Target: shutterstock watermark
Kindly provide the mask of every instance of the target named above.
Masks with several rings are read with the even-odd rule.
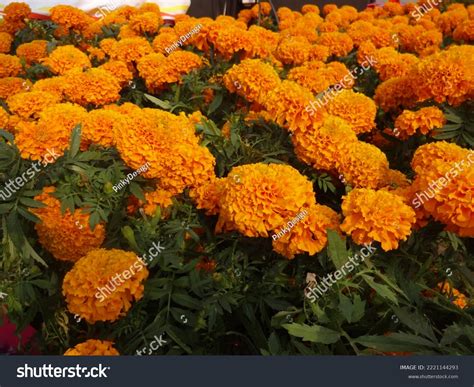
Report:
[[[55,152],[54,147],[52,150],[48,149],[47,150],[48,153],[43,157],[43,159],[32,163],[32,166],[29,168],[19,176],[13,179],[8,180],[0,191],[0,197],[4,202],[8,199],[30,181],[39,172],[41,167],[45,167],[49,164],[53,163],[61,156]]]
[[[121,189],[122,189],[127,185],[135,178],[142,173],[147,171],[149,168],[149,163],[147,162],[138,169],[135,171],[128,174],[124,180],[120,180],[118,184],[113,186],[113,191],[117,192]]]
[[[17,368],[17,378],[94,378],[108,378],[106,371],[110,370],[110,367],[105,367],[101,364],[97,367],[83,367],[77,363],[75,367],[70,366],[66,367],[59,366],[54,368],[51,364],[39,366],[30,366],[26,363],[25,365]]]
[[[150,344],[146,347],[136,351],[136,355],[140,356],[144,354],[146,355],[150,355],[155,351],[164,346],[167,342],[167,341],[162,338],[163,334],[162,333],[159,337],[155,335],[154,340],[150,342]]]
[[[282,237],[283,236],[287,233],[289,233],[292,228],[299,222],[307,216],[308,214],[306,210],[304,210],[297,214],[297,216],[290,221],[287,222],[287,226],[284,227],[281,231],[276,234],[272,234],[272,239],[275,240]]]
[[[359,254],[355,254],[355,255],[348,258],[349,260],[340,268],[333,273],[326,275],[322,280],[318,286],[315,280],[312,281],[315,285],[306,287],[305,292],[306,297],[310,299],[314,303],[319,297],[324,295],[330,288],[333,285],[339,280],[346,276],[351,272],[358,266],[360,265],[359,260],[363,262],[365,258],[366,258],[374,254],[377,249],[371,246],[372,243],[363,245],[366,246],[360,249]],[[366,249],[367,253],[362,252]]]
[[[346,76],[336,84],[330,87],[319,95],[315,100],[311,101],[309,105],[306,106],[305,110],[312,116],[316,112],[317,108],[320,108],[326,105],[329,101],[333,99],[345,89],[352,83],[350,77],[354,80],[356,79],[366,71],[370,69],[377,62],[372,56],[368,57],[366,56],[364,61],[361,64],[361,65],[348,72]]]
[[[165,249],[160,243],[153,242],[152,247],[148,251],[148,257],[146,253],[142,257],[138,257],[136,261],[127,269],[120,273],[115,274],[108,282],[104,287],[100,287],[96,289],[98,290],[94,296],[102,302],[119,287],[124,284],[126,280],[130,279],[136,273],[140,272],[145,267],[159,254]],[[155,250],[157,252],[151,252]]]
[[[424,14],[429,12],[433,10],[434,6],[438,6],[442,1],[443,0],[438,1],[434,0],[428,0],[426,4],[425,2],[421,7],[415,6],[415,10],[411,12],[411,16],[416,19],[417,22]],[[429,4],[430,8],[427,8]]]
[[[453,179],[463,172],[465,168],[464,164],[466,160],[461,160],[460,162],[456,162],[454,167],[449,170],[444,176],[436,180],[431,181],[428,185],[430,189],[427,189],[423,191],[416,193],[416,198],[413,199],[412,202],[416,209],[418,208],[427,201],[434,198],[436,194],[440,192],[444,188],[451,182],[451,174]],[[474,150],[469,150],[469,154],[467,156],[467,168],[474,164]]]

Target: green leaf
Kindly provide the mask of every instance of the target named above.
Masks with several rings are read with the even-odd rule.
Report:
[[[389,336],[370,336],[372,335],[362,336],[355,339],[354,338],[354,342],[376,350],[385,352],[392,351],[414,352],[418,352],[423,349],[422,345],[427,343],[423,340],[419,341],[417,336],[409,335],[400,336],[399,333],[397,337],[393,334]]]
[[[82,125],[78,124],[72,131],[70,146],[69,157],[74,158],[77,154],[79,150],[81,139],[81,129]]]
[[[369,286],[373,289],[382,297],[391,301],[397,305],[398,305],[398,300],[396,296],[390,289],[388,286],[376,283],[372,277],[366,275],[362,275],[362,276]]]
[[[172,107],[172,105],[167,101],[160,100],[159,98],[153,96],[146,93],[143,95],[151,102],[156,105],[165,110],[170,110]]]
[[[223,99],[223,95],[222,93],[218,93],[214,98],[208,109],[207,116],[208,116],[214,112],[215,110],[219,108],[222,103]]]
[[[336,231],[327,229],[328,241],[328,254],[337,269],[341,268],[347,262],[348,254],[345,241],[342,239]]]
[[[332,344],[338,341],[340,337],[340,333],[322,326],[316,325],[309,326],[304,324],[291,323],[293,324],[282,324],[283,327],[288,330],[289,334],[293,336],[302,338],[304,341],[308,341],[316,343],[328,344]]]
[[[433,342],[437,342],[436,337],[430,325],[428,320],[424,317],[416,312],[411,312],[406,308],[398,308],[394,307],[393,310],[402,323],[412,329],[415,333],[420,334],[428,338]]]
[[[134,182],[133,182],[129,184],[130,191],[134,196],[143,201],[146,201],[145,196],[142,189],[141,189],[140,185]]]
[[[172,300],[178,304],[185,307],[193,309],[199,309],[203,306],[199,300],[192,297],[186,294],[182,293],[173,293],[171,297]]]
[[[18,201],[28,207],[35,208],[41,208],[47,206],[43,203],[38,201],[36,201],[27,197],[21,197]]]
[[[360,296],[356,295],[354,298],[354,303],[351,302],[350,298],[349,298],[342,294],[339,294],[340,301],[339,305],[339,309],[347,321],[347,322],[352,323],[359,321],[364,315],[365,309],[365,301],[361,301]]]

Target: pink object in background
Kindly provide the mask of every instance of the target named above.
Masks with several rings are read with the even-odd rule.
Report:
[[[0,327],[0,354],[16,354],[20,343],[20,340],[15,333],[16,325],[10,322],[6,314],[3,318],[3,323]],[[22,348],[31,341],[34,335],[36,334],[36,330],[33,327],[29,326],[21,333],[21,348]],[[32,352],[37,352],[37,350],[33,350]],[[35,353],[28,353],[33,354]]]

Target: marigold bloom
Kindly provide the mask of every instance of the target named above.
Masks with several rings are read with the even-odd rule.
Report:
[[[217,215],[220,209],[219,202],[224,189],[225,189],[226,179],[222,178],[211,178],[210,180],[199,186],[190,190],[190,196],[195,203],[198,209],[204,209],[207,215]]]
[[[385,111],[395,110],[401,106],[412,106],[416,100],[416,98],[411,79],[407,76],[402,77],[397,77],[391,78],[379,84],[375,92],[374,99],[377,105],[381,107]]]
[[[353,42],[351,38],[347,33],[335,32],[329,32],[325,33],[322,33],[317,43],[328,47],[331,55],[342,57],[348,55],[352,50],[354,46]]]
[[[116,249],[93,249],[75,263],[72,269],[65,275],[62,290],[70,313],[77,314],[91,324],[100,321],[115,321],[126,314],[131,307],[133,302],[142,299],[144,287],[142,282],[147,279],[149,273],[144,262],[134,253]],[[117,277],[121,280],[117,286],[116,282]],[[115,278],[113,284],[111,278]]]
[[[29,158],[33,160],[41,160],[48,151],[54,149],[57,154],[62,155],[69,145],[71,133],[75,126],[82,122],[87,113],[82,107],[68,103],[54,105],[47,107],[40,112],[38,122],[20,122],[16,128],[18,132],[15,138],[15,142],[18,147],[23,158]]]
[[[296,36],[294,37],[287,37],[282,39],[278,45],[275,54],[278,59],[285,64],[289,64],[300,65],[307,61],[309,57],[312,46],[308,40],[308,39],[302,36]]]
[[[106,341],[90,339],[82,343],[78,344],[74,347],[67,350],[64,354],[64,356],[119,356],[119,353],[113,346],[114,343],[110,341]]]
[[[22,78],[14,77],[8,77],[4,78],[0,78],[0,99],[6,99],[18,93],[27,91],[31,88],[32,84],[29,80],[26,80]]]
[[[219,218],[216,228],[216,232],[235,230],[249,237],[268,236],[268,232],[277,230],[303,210],[315,204],[315,199],[311,182],[296,170],[288,165],[274,164],[250,164],[233,168],[226,180],[220,200],[220,209]]]
[[[45,108],[60,102],[60,98],[56,95],[40,91],[32,91],[30,92],[24,92],[15,94],[7,99],[7,103],[11,111],[24,119],[34,118]]]
[[[288,233],[279,238],[272,241],[273,250],[289,259],[293,259],[297,254],[308,253],[310,256],[322,251],[327,244],[327,229],[339,231],[339,223],[340,225],[339,215],[329,207],[316,204],[307,210],[307,215],[302,218]]]
[[[5,54],[0,54],[0,78],[11,77],[15,77],[22,72],[22,67],[19,57]]]
[[[44,92],[55,95],[61,99],[64,97],[64,91],[65,85],[63,76],[56,76],[56,77],[41,79],[35,82],[32,88],[32,91],[39,91]]]
[[[373,100],[361,93],[357,93],[351,90],[342,90],[336,97],[329,101],[326,107],[329,114],[342,118],[348,122],[352,127],[354,131],[358,134],[371,131],[375,126],[376,106]]]
[[[346,152],[340,155],[338,161],[338,170],[349,184],[356,187],[369,188],[375,189],[384,185],[388,169],[388,162],[385,154],[373,145],[359,141],[348,147]]]
[[[128,83],[133,80],[133,74],[128,68],[126,62],[111,60],[98,67],[99,68],[104,70],[108,72],[116,79],[117,79],[122,87]]]
[[[134,64],[139,61],[143,57],[154,52],[149,42],[146,39],[141,37],[136,38],[128,38],[117,41],[110,47],[110,51],[108,53],[112,59],[122,61],[130,65]]]
[[[85,106],[91,105],[100,106],[114,102],[119,101],[121,88],[117,79],[104,69],[92,68],[85,72],[71,72],[64,77],[65,84],[64,89],[64,93],[70,101]]]
[[[49,67],[54,74],[64,75],[64,74],[73,69],[79,69],[90,68],[91,64],[89,59],[86,54],[78,49],[71,45],[57,47],[47,58],[40,60],[43,64]]]
[[[412,208],[405,204],[400,197],[387,191],[383,190],[376,191],[369,189],[354,189],[347,195],[343,197],[342,209],[344,217],[344,221],[341,225],[341,230],[352,237],[355,243],[360,244],[368,244],[374,241],[380,242],[383,250],[387,251],[398,248],[399,240],[406,240],[410,234],[412,225],[415,223],[415,213]]]
[[[131,16],[129,23],[131,29],[136,32],[142,34],[154,34],[158,33],[159,26],[163,24],[163,20],[161,17],[161,15],[153,12],[145,12]]]
[[[20,58],[25,59],[26,63],[30,65],[34,63],[39,63],[40,61],[48,56],[47,49],[47,40],[33,40],[33,41],[19,45],[16,50],[16,55]]]
[[[392,47],[386,47],[378,50],[373,53],[374,61],[374,68],[382,81],[395,77],[399,77],[407,75],[414,65],[418,62],[418,58],[416,56],[409,54],[401,54]]]
[[[445,120],[443,112],[439,108],[432,106],[434,107],[429,107],[423,108],[415,112],[407,110],[404,110],[402,114],[395,119],[395,128],[397,128],[400,133],[399,138],[405,139],[415,134],[418,130],[421,134],[425,135],[434,129],[443,127]]]
[[[90,230],[89,223],[90,214],[83,213],[81,209],[76,209],[72,214],[68,209],[63,215],[61,211],[61,202],[53,195],[55,187],[46,187],[41,194],[35,197],[36,200],[46,205],[46,207],[30,209],[41,221],[35,225],[39,240],[42,246],[52,254],[56,259],[66,261],[76,261],[90,251],[101,246],[105,238],[105,229],[102,223],[97,225],[93,231]]]
[[[6,54],[10,52],[12,41],[13,43],[13,36],[6,32],[0,32],[0,53],[4,53]]]
[[[115,111],[99,109],[90,111],[84,119],[82,123],[82,142],[87,145],[91,143],[100,145],[104,147],[110,147],[114,145],[113,130],[114,125],[117,125],[117,122],[124,119],[123,115]]]
[[[438,290],[443,294],[449,296],[451,302],[455,305],[462,309],[466,308],[469,304],[469,300],[463,293],[459,292],[459,290],[453,287],[447,282],[441,282],[437,284],[437,290]]]
[[[30,7],[26,3],[18,2],[11,2],[5,7],[3,11],[5,15],[5,20],[11,22],[15,22],[22,21],[30,15],[31,11]]]
[[[159,207],[161,212],[172,206],[173,202],[172,201],[173,193],[159,188],[153,191],[145,193],[145,198],[146,200],[143,206],[144,210],[147,215],[152,216],[156,213],[157,208]]]
[[[65,5],[56,5],[49,10],[51,19],[53,22],[67,30],[71,29],[78,32],[85,30],[88,25],[94,22],[93,18],[83,11],[77,8],[71,6]]]
[[[262,103],[266,97],[267,94],[281,83],[277,73],[272,66],[257,59],[246,59],[239,64],[234,66],[226,72],[223,79],[225,87],[232,93],[236,93],[245,98],[251,102],[255,102]]]

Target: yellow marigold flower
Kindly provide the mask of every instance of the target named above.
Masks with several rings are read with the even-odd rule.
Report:
[[[387,191],[383,190],[376,191],[371,189],[354,189],[347,195],[343,197],[342,209],[344,217],[344,221],[341,225],[341,230],[352,237],[355,243],[360,244],[368,244],[374,241],[380,242],[384,251],[394,250],[398,248],[400,240],[406,240],[411,233],[411,228],[415,221],[415,213],[413,209],[404,203],[400,197]]]
[[[64,78],[65,83],[64,92],[68,99],[73,102],[85,106],[91,105],[100,106],[118,101],[120,98],[120,92],[121,88],[117,79],[105,70],[97,68],[92,68],[85,72],[78,73],[74,72],[67,74]]]
[[[153,12],[146,12],[134,15],[130,18],[130,26],[132,30],[138,33],[143,34],[154,34],[158,33],[159,26],[163,24],[163,20],[161,17],[161,15]]]
[[[88,145],[91,143],[100,145],[104,147],[110,147],[114,145],[113,132],[113,127],[119,121],[124,119],[123,115],[115,111],[99,109],[90,111],[84,119],[82,123],[82,141]]]
[[[75,31],[80,32],[84,30],[90,24],[94,22],[93,18],[83,11],[77,8],[71,6],[65,5],[56,5],[49,10],[51,19],[52,21],[65,29],[71,29]]]
[[[338,170],[349,184],[356,187],[376,189],[384,185],[386,179],[386,175],[389,168],[387,159],[385,154],[373,145],[359,141],[348,147],[345,153],[341,154],[337,162],[338,166]]]
[[[26,3],[16,2],[12,2],[5,7],[3,11],[5,15],[5,20],[12,22],[22,21],[30,15],[31,11],[30,7]]]
[[[120,354],[113,346],[114,343],[110,341],[105,341],[90,339],[85,342],[78,344],[74,347],[67,350],[64,354],[64,356],[119,356]]]
[[[88,322],[92,324],[98,321],[115,321],[126,314],[132,306],[132,302],[142,299],[144,287],[142,282],[147,279],[149,273],[144,262],[134,253],[116,249],[94,249],[88,253],[74,264],[73,268],[64,276],[62,291],[71,314],[77,314]],[[117,286],[116,282],[117,277],[121,280]],[[112,285],[112,277],[115,278]]]
[[[278,45],[275,53],[277,58],[278,59],[285,64],[289,64],[300,65],[307,61],[309,57],[312,46],[308,40],[308,39],[302,36],[291,37],[283,38]]]
[[[153,49],[149,43],[146,39],[141,37],[135,38],[128,38],[117,41],[110,47],[110,51],[108,53],[112,59],[119,60],[124,62],[128,65],[134,64],[139,61],[143,57],[153,53]]]
[[[10,77],[14,77],[18,75],[22,72],[22,67],[19,57],[5,54],[0,54],[0,78]]]
[[[469,300],[463,293],[459,292],[459,290],[453,287],[447,282],[441,282],[437,284],[437,288],[441,293],[446,295],[449,296],[451,302],[455,305],[462,309],[466,308],[469,304]]]
[[[145,193],[145,198],[146,200],[143,206],[144,210],[147,215],[152,216],[155,214],[158,207],[160,208],[160,211],[165,210],[170,207],[174,203],[172,201],[173,193],[159,188],[153,191]]]
[[[18,147],[23,158],[29,158],[33,160],[41,160],[48,150],[54,150],[59,155],[63,155],[64,150],[68,148],[71,133],[75,126],[81,123],[87,114],[84,108],[68,103],[64,103],[46,107],[39,115],[40,119],[36,122],[20,122],[16,128],[18,132],[14,141]]]
[[[315,199],[311,182],[296,170],[288,165],[274,164],[250,164],[233,168],[226,180],[220,200],[220,209],[219,218],[216,228],[216,232],[235,230],[249,237],[267,237],[269,232],[277,230],[303,210],[315,204]]]
[[[340,118],[332,116],[327,116],[320,127],[316,125],[312,128],[304,132],[298,132],[292,137],[292,141],[295,148],[295,152],[299,159],[317,169],[332,170],[337,168],[337,161],[341,154],[347,151],[346,148],[352,146],[358,141],[355,133],[347,122]]]
[[[0,32],[0,53],[4,53],[6,54],[10,52],[12,41],[13,43],[13,36],[6,32]]]
[[[407,110],[404,110],[402,114],[395,119],[395,128],[397,128],[400,133],[400,138],[404,139],[414,135],[419,130],[420,133],[425,135],[434,129],[443,127],[445,120],[443,112],[438,107],[426,107],[415,112]]]
[[[298,130],[303,131],[312,126],[314,122],[320,121],[325,112],[324,108],[317,109],[310,112],[311,108],[310,103],[314,98],[313,94],[305,88],[292,81],[284,80],[281,84],[268,93],[267,97],[263,102],[265,107],[273,121],[292,132]]]
[[[133,80],[133,76],[132,72],[128,68],[126,62],[112,60],[98,67],[99,68],[104,70],[110,73],[113,77],[119,81],[120,86],[124,86]]]
[[[62,75],[73,69],[79,69],[90,68],[91,64],[89,59],[86,54],[78,49],[71,45],[57,47],[47,58],[41,60],[42,63],[50,68],[53,73],[56,74]]]
[[[53,196],[55,190],[54,187],[46,187],[41,194],[35,197],[36,200],[46,205],[46,207],[30,209],[41,221],[35,225],[39,240],[42,246],[52,254],[57,260],[72,261],[76,261],[92,250],[101,246],[105,238],[105,229],[103,224],[98,224],[93,231],[90,230],[89,223],[90,215],[82,212],[82,209],[76,209],[72,214],[68,209],[63,215],[61,211],[61,202]]]
[[[373,100],[361,93],[357,93],[351,90],[343,90],[337,96],[328,102],[327,109],[328,113],[342,118],[348,122],[352,127],[354,131],[358,134],[371,131],[375,126],[375,120],[377,108]]]
[[[128,113],[126,122],[120,122],[114,126],[114,135],[118,149],[123,160],[132,168],[137,169],[148,162],[151,167],[142,175],[147,178],[159,179],[161,188],[178,195],[187,187],[195,187],[210,179],[214,174],[214,168],[215,160],[207,148],[199,145],[198,138],[195,134],[194,124],[184,115],[176,116],[167,112],[156,109],[145,109]]]
[[[32,88],[32,91],[39,91],[49,93],[55,95],[61,99],[64,97],[64,89],[65,87],[64,78],[60,76],[56,76],[56,77],[41,79],[35,82]]]
[[[35,63],[39,63],[40,61],[48,56],[47,49],[47,40],[33,40],[33,41],[19,45],[16,50],[16,55],[20,58],[24,59],[27,64],[30,65]]]
[[[311,256],[323,250],[327,243],[327,229],[339,231],[340,222],[338,214],[329,207],[316,204],[311,207],[300,215],[301,220],[286,234],[272,242],[273,250],[289,259],[293,259],[298,254],[307,253]]]
[[[0,78],[0,99],[6,99],[18,93],[24,92],[29,90],[32,85],[30,81],[22,78],[12,77],[7,77],[5,78]]]
[[[232,93],[236,93],[245,98],[251,102],[255,102],[262,103],[266,97],[267,94],[281,83],[280,79],[272,66],[257,59],[246,59],[239,64],[234,66],[229,70],[226,73],[223,78],[225,87]]]
[[[335,32],[329,32],[325,33],[322,33],[317,43],[328,47],[331,55],[342,57],[348,55],[352,50],[354,46],[353,41],[347,33]]]
[[[56,104],[60,102],[60,98],[56,95],[40,91],[32,91],[30,92],[24,92],[15,94],[8,98],[7,103],[11,111],[19,116],[23,119],[35,118],[44,108]]]
[[[189,193],[195,204],[197,208],[205,210],[206,215],[217,215],[220,209],[219,202],[225,188],[226,179],[220,178],[212,178],[206,182],[201,185],[191,189]]]

